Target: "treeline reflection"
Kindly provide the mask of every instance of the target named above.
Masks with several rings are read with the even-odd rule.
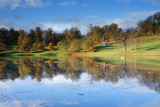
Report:
[[[0,81],[14,80],[18,78],[23,79],[27,77],[32,77],[30,78],[35,79],[40,82],[43,78],[46,78],[51,79],[55,77],[60,74],[63,75],[66,79],[70,79],[73,81],[78,81],[80,78],[82,73],[87,73],[91,75],[92,81],[98,81],[102,80],[108,82],[117,83],[120,79],[127,78],[137,78],[140,84],[143,85],[147,86],[149,89],[154,90],[157,92],[160,92],[160,75],[159,68],[155,68],[136,63],[137,62],[131,63],[127,63],[127,62],[124,58],[124,63],[120,64],[113,64],[105,62],[98,63],[94,61],[94,59],[87,58],[83,59],[79,58],[69,57],[57,59],[33,59],[29,57],[23,57],[19,58],[16,58],[11,60],[2,58],[0,60]]]

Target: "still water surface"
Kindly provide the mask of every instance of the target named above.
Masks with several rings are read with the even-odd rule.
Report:
[[[71,57],[45,58],[38,58],[23,57],[19,58],[0,58],[0,107],[159,107],[160,105],[160,66],[159,60],[148,59],[126,58],[111,58],[107,59],[99,58],[75,58]]]

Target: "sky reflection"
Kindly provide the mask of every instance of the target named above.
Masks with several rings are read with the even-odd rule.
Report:
[[[91,62],[87,67],[86,63],[82,63],[78,60],[80,63],[75,62],[77,60],[71,59],[76,63],[69,63],[71,62],[66,63],[60,60],[55,62],[56,63],[50,61],[49,66],[47,64],[48,61],[41,61],[31,63],[32,60],[26,59],[28,63],[22,62],[13,62],[18,64],[18,69],[16,69],[17,65],[13,67],[12,63],[5,61],[6,65],[1,68],[0,76],[4,78],[0,82],[0,107],[52,107],[71,107],[84,107],[88,106],[95,107],[102,107],[106,106],[115,107],[115,106],[120,107],[158,107],[160,99],[159,91],[154,89],[159,88],[159,79],[153,80],[157,82],[152,82],[150,77],[148,71],[142,72],[138,72],[138,74],[128,64],[112,65],[105,65],[106,67],[109,66],[109,71],[104,71],[104,64],[94,65],[93,61],[88,61]],[[31,71],[25,71],[25,69],[21,70],[23,68],[28,66],[33,68],[27,68]],[[65,64],[70,65],[67,69]],[[150,76],[152,72],[155,74],[156,72],[150,71]],[[51,70],[55,67],[59,69]],[[30,63],[35,65],[27,65]],[[14,71],[19,69],[19,71],[17,72]],[[55,75],[50,75],[51,72]],[[15,78],[12,76],[10,76],[14,74]],[[73,66],[71,64],[77,64]],[[21,75],[24,75],[23,79]],[[36,72],[34,71],[35,69],[36,66]],[[84,65],[80,65],[82,64],[86,64]],[[150,78],[150,80],[146,79]]]

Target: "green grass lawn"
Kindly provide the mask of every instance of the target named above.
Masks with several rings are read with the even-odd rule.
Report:
[[[93,52],[80,52],[75,55],[81,56],[85,56],[102,57],[106,57],[115,56],[119,57],[123,56],[159,56],[160,54],[160,35],[151,35],[153,36],[149,36],[139,37],[137,38],[138,42],[138,44],[136,50],[135,50],[134,46],[133,48],[132,40],[129,40],[127,46],[127,50],[125,53],[123,44],[119,43],[113,43],[109,45],[103,46],[105,45],[98,43],[100,44],[95,44],[95,48],[94,48]],[[43,51],[39,50],[35,50],[28,53],[19,53],[19,51],[15,51],[14,48],[15,46],[19,46],[15,43],[13,43],[8,46],[8,48],[9,50],[5,52],[5,56],[58,56],[56,55],[60,56],[69,54],[71,53],[64,52],[66,51],[60,49],[58,50],[46,51],[48,50]]]
[[[134,49],[133,44],[130,42],[131,40],[127,43],[127,50],[125,53],[123,44],[119,43],[113,43],[108,46],[109,45],[104,46],[103,44],[97,44],[96,43],[95,48],[93,52],[90,52],[86,55],[89,56],[94,56],[98,57],[96,56],[102,57],[107,56],[105,57],[110,56],[145,56],[143,55],[148,56],[155,56],[160,55],[160,36],[154,36],[156,35],[152,36],[148,36],[136,38],[140,41],[139,42],[135,51],[135,47]],[[87,56],[83,53],[80,53],[81,56]]]
[[[148,51],[148,50],[155,51],[160,51],[160,38],[151,36],[150,35],[147,39],[142,37],[141,37],[137,39],[142,39],[138,45],[137,50]],[[108,46],[109,45],[104,46],[103,44],[96,44],[95,47],[94,52],[101,52],[114,51],[118,51],[116,50],[121,51],[125,50],[124,49],[123,44],[119,43],[113,43],[115,44],[111,44]],[[129,51],[130,51],[134,50],[133,46],[134,45],[128,42],[127,49]]]

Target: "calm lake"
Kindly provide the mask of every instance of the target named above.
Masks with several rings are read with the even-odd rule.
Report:
[[[18,58],[0,58],[0,107],[159,107],[160,105],[160,58],[155,57],[149,58],[150,57],[144,58],[127,58],[122,57],[106,58],[86,58],[64,57],[41,58],[27,57],[20,57]]]

